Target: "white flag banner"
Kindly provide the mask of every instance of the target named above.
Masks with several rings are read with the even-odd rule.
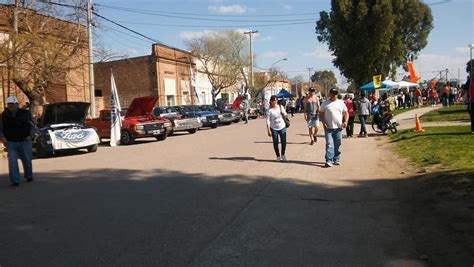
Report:
[[[120,144],[121,132],[121,126],[122,126],[120,113],[121,109],[116,86],[114,78],[113,73],[111,73],[111,123],[110,144],[111,148]]]
[[[197,102],[196,104],[200,105],[200,102],[197,90],[196,89],[196,77],[193,71],[192,66],[190,66],[190,70],[191,84],[191,89],[194,90],[195,95]]]

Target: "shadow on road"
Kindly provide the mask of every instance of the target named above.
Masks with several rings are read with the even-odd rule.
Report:
[[[293,160],[289,160],[285,162],[278,162],[274,160],[262,159],[257,159],[254,157],[227,157],[221,158],[215,157],[211,157],[208,159],[215,160],[221,160],[236,161],[243,162],[247,161],[266,162],[280,164],[294,164],[310,166],[324,167],[325,163],[323,162],[313,162],[307,161]]]
[[[349,180],[338,179],[346,185],[332,186],[299,179],[277,179],[265,176],[227,175],[216,176],[159,169],[144,170],[103,168],[78,171],[69,170],[37,173],[32,184],[22,183],[18,189],[8,189],[8,177],[4,172],[0,176],[0,265],[5,266],[157,266],[192,266],[248,265],[289,266],[302,265],[353,266],[393,266],[420,262],[419,255],[426,255],[426,265],[453,266],[465,266],[474,263],[472,181],[473,172],[455,177],[448,173],[442,173],[439,177],[427,176],[411,177],[407,179]],[[217,160],[265,161],[249,157],[213,158]],[[322,164],[311,162],[295,162],[299,164]],[[459,187],[465,191],[459,195]]]

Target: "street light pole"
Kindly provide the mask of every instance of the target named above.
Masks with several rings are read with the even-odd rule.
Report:
[[[472,84],[474,80],[473,73],[473,58],[472,51],[474,47],[474,44],[470,44],[469,46],[470,50],[470,74],[469,78],[470,78],[469,82],[468,95],[470,99],[469,100],[469,109],[472,115],[473,104],[473,100],[472,102],[473,96],[470,94],[474,93],[472,91],[472,89],[474,85]],[[472,125],[471,126],[472,128]]]
[[[244,34],[249,34],[250,46],[250,80],[250,84],[253,88],[254,86],[253,67],[253,58],[252,41],[252,36],[254,33],[258,33],[258,30],[250,30],[252,31],[244,32]]]
[[[309,77],[309,87],[312,87],[311,75],[311,71],[315,68],[309,67],[311,68],[306,68],[308,69]]]
[[[278,60],[271,64],[271,66],[269,70],[270,78],[271,79],[273,79],[271,71],[273,70],[274,65],[275,65],[280,62],[283,61],[285,61],[289,59],[287,58],[283,58],[279,60]],[[273,89],[274,82],[272,80],[272,95],[274,94]]]
[[[88,0],[87,3],[87,24],[88,38],[89,44],[88,42],[89,52],[88,58],[89,62],[89,78],[90,110],[90,114],[93,119],[96,115],[95,90],[94,81],[93,57],[93,42],[92,37],[93,39],[92,29],[93,25],[92,24],[92,0]]]

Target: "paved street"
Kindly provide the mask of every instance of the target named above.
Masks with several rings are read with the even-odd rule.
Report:
[[[137,141],[136,145],[113,148],[101,146],[96,154],[81,153],[46,159],[34,160],[35,182],[31,184],[22,183],[19,189],[8,188],[7,159],[0,160],[0,266],[214,266],[218,265],[273,266],[416,266],[421,265],[405,222],[397,195],[398,183],[403,178],[397,161],[379,137],[343,139],[342,166],[324,169],[324,138],[320,136],[316,145],[310,146],[302,115],[298,114],[289,129],[287,155],[289,162],[283,163],[275,162],[270,138],[266,136],[264,120],[253,120],[247,125],[241,123],[210,130],[203,130],[193,135],[184,134],[170,137],[161,143],[151,140]]]

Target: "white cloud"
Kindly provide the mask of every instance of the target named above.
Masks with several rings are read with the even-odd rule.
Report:
[[[267,51],[260,56],[263,58],[284,58],[288,56],[288,51]]]
[[[420,54],[417,60],[414,61],[414,65],[416,69],[418,76],[420,76],[424,79],[429,79],[433,78],[438,75],[440,70],[448,69],[450,73],[448,76],[450,78],[458,78],[458,68],[460,68],[460,77],[462,81],[466,76],[465,67],[470,58],[466,57],[458,57],[442,54]]]
[[[309,56],[312,57],[316,59],[330,59],[334,58],[331,54],[327,49],[322,47],[317,47],[319,48],[315,48],[312,52],[302,54],[305,56]]]
[[[226,14],[241,14],[246,12],[250,10],[244,5],[230,5],[228,6],[208,6],[208,10],[212,12]]]
[[[463,53],[465,53],[469,52],[470,48],[468,47],[457,47],[455,48],[456,52]]]
[[[289,11],[292,10],[292,6],[287,4],[288,5],[284,5],[283,7],[284,9]]]
[[[190,31],[180,32],[179,36],[184,40],[191,40],[205,36],[211,35],[216,33],[216,31],[209,30],[205,30],[203,31]]]

